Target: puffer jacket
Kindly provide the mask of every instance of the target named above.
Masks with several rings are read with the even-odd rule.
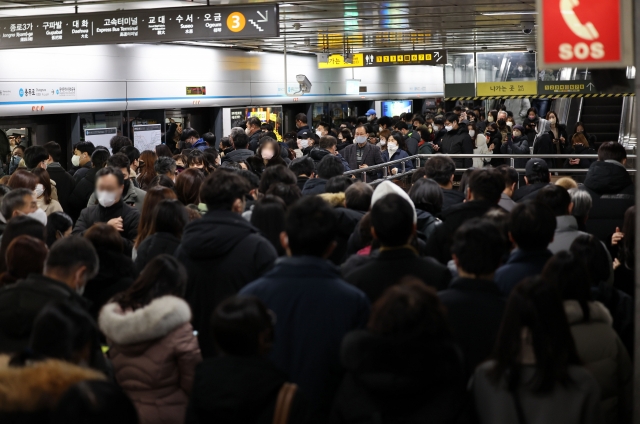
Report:
[[[174,296],[164,296],[155,299],[147,305],[134,311],[129,310],[123,311],[118,303],[109,303],[102,309],[99,319],[100,328],[107,338],[110,347],[109,354],[113,364],[117,381],[133,401],[138,411],[141,424],[183,424],[193,382],[196,365],[202,360],[197,340],[190,323],[191,311],[188,304],[183,300]]]
[[[475,142],[476,147],[473,151],[474,154],[491,154],[491,152],[488,148],[486,137],[482,134],[477,134]],[[490,158],[473,158],[473,168],[481,168],[485,166],[485,161],[489,161]]]
[[[612,327],[613,320],[609,312],[604,305],[599,302],[589,302],[589,320],[585,322],[583,312],[578,302],[574,300],[568,300],[563,303],[565,311],[577,349],[578,354],[584,365],[596,379],[601,389],[601,408],[604,414],[606,423],[630,422],[631,404],[632,365],[628,353]]]

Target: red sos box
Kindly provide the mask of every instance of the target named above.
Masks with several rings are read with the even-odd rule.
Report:
[[[631,6],[628,0],[538,0],[539,25],[537,31],[540,68],[569,66],[610,67],[632,65],[633,56],[632,47],[633,34],[631,27]]]

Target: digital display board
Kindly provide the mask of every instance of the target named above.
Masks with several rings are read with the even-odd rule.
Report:
[[[268,123],[272,125],[274,129],[273,131],[278,141],[282,141],[282,106],[278,105],[274,106],[256,106],[232,108],[230,109],[231,119],[231,128],[236,127],[241,127],[250,117],[256,117],[263,123]]]
[[[388,117],[399,116],[403,113],[412,113],[412,100],[400,100],[398,101],[382,101],[381,104],[382,111],[382,115]]]
[[[279,37],[279,10],[277,4],[254,5],[190,7],[104,12],[95,13],[39,16],[29,16],[0,19],[0,49],[13,49],[18,48],[130,43],[145,43],[198,40],[225,40],[247,38]]]

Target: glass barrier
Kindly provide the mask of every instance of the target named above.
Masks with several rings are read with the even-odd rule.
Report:
[[[445,67],[445,72],[444,79],[446,84],[471,83],[475,83],[474,74],[474,53],[448,53],[448,61]]]
[[[490,52],[486,53],[477,53],[477,82],[527,81],[536,80],[536,58],[535,53],[521,52]]]

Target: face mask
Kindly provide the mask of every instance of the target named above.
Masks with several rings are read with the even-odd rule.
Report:
[[[44,191],[44,186],[41,184],[37,184],[36,188],[35,189],[35,194],[37,198],[38,198],[43,195]]]
[[[522,72],[523,71],[523,67],[521,66],[517,68],[519,72]]]
[[[449,126],[445,126],[445,130],[448,132],[452,131],[453,130],[453,126],[451,125],[447,125]]]
[[[381,139],[379,144],[382,146],[385,146],[386,145],[386,141],[385,139]]]
[[[475,131],[473,130],[469,130],[469,133],[470,137],[474,137],[475,135]]]
[[[249,129],[251,128],[246,128],[245,131],[246,135],[250,135],[251,130]]]
[[[387,147],[389,151],[391,154],[392,156],[398,149],[398,145],[394,143],[389,143]]]
[[[493,116],[490,115],[487,119],[488,122],[492,122],[494,121]]]
[[[46,226],[47,222],[47,216],[45,212],[41,209],[37,208],[36,211],[28,214],[26,215],[36,220]]]
[[[554,124],[556,123],[556,119],[554,118],[550,118],[549,121],[549,123],[553,125]]]
[[[534,121],[536,117],[534,116],[536,115],[532,116],[530,115],[528,116],[529,120]]]
[[[104,207],[108,207],[113,206],[116,202],[116,193],[112,192],[104,191],[98,191],[97,194],[98,201],[100,205]]]
[[[270,160],[274,155],[274,151],[270,150],[265,150],[261,152],[261,155],[263,159]]]
[[[439,129],[440,128],[436,125],[433,125],[432,127],[434,132],[437,132]]]
[[[316,134],[318,137],[322,137],[323,135],[321,131],[320,130],[316,130]]]
[[[510,127],[514,126],[513,125],[513,122],[509,121],[505,124]]]
[[[71,161],[73,166],[78,167],[80,166],[80,156],[76,155],[74,155],[73,157],[72,155]]]
[[[372,115],[368,116],[367,119],[368,121],[372,121],[374,120],[374,116]]]
[[[300,149],[304,149],[308,147],[309,143],[308,139],[299,139],[298,142]]]
[[[84,286],[76,286],[76,293],[80,296],[82,296],[85,290],[86,285],[82,285]]]
[[[358,144],[363,144],[367,142],[367,136],[357,136],[354,138],[354,142]]]
[[[513,131],[513,137],[516,138],[521,136],[521,133],[518,131]]]

